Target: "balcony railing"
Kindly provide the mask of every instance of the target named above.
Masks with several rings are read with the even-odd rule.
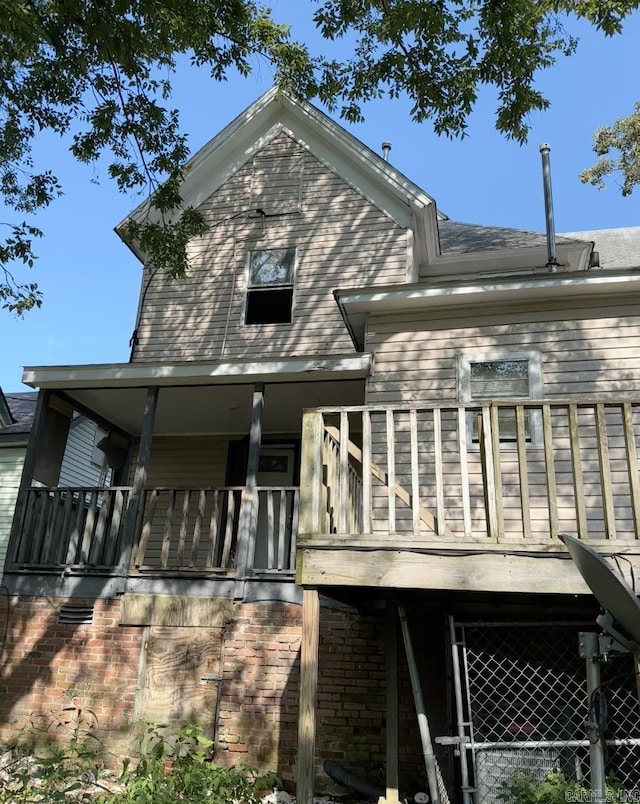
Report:
[[[470,541],[547,542],[565,531],[590,540],[635,540],[640,538],[640,479],[637,453],[640,434],[640,400],[573,399],[538,402],[497,402],[471,406],[443,404],[421,407],[367,407],[327,408],[306,412],[302,448],[302,535],[307,544],[320,536],[400,541],[407,540],[454,542]]]
[[[143,492],[129,571],[135,573],[195,572],[207,574],[234,574],[238,568],[239,545],[243,538],[248,550],[242,571],[288,573],[293,572],[300,492],[297,487],[259,488],[251,499],[243,486],[218,488],[148,488]],[[56,488],[29,488],[21,524],[14,565],[27,569],[73,569],[89,571],[112,571],[119,563],[125,544],[125,520],[131,492],[131,487],[95,488]]]

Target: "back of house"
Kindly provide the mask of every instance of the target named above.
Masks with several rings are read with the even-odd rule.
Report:
[[[413,709],[420,681],[445,798],[491,804],[516,772],[529,772],[538,783],[554,767],[581,783],[590,777],[585,668],[578,652],[578,631],[593,629],[598,608],[558,536],[569,532],[624,562],[627,578],[639,566],[640,496],[637,453],[640,424],[640,229],[566,234],[556,238],[557,264],[551,262],[545,234],[456,222],[438,211],[434,199],[314,107],[271,90],[198,152],[184,170],[183,203],[203,213],[209,228],[190,243],[187,277],[169,282],[153,265],[144,265],[129,363],[26,367],[23,380],[40,392],[17,501],[3,583],[10,594],[4,669],[3,736],[35,716],[46,721],[53,699],[95,711],[105,744],[124,752],[123,733],[140,722],[197,722],[214,741],[216,762],[244,759],[277,772],[308,804],[314,784],[332,789],[322,762],[332,759],[380,783],[389,803],[432,782]],[[636,785],[640,725],[628,656],[612,685],[609,761],[627,790]],[[80,412],[93,426],[90,450],[95,476],[68,473]],[[124,220],[116,230],[146,263]],[[140,222],[152,212],[143,204],[129,216]]]

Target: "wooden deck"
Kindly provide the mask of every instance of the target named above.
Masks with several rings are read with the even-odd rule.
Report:
[[[498,402],[472,406],[444,404],[421,407],[373,407],[327,408],[306,412],[303,431],[301,496],[301,526],[298,541],[297,580],[304,585],[343,585],[495,591],[585,592],[586,588],[572,566],[558,534],[572,533],[605,553],[624,555],[629,567],[640,562],[640,486],[637,451],[640,434],[640,399],[554,399],[542,402]]]

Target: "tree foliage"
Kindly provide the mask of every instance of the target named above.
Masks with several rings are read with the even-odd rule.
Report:
[[[592,184],[600,189],[605,188],[605,179],[613,174],[619,175],[621,195],[626,196],[630,195],[636,186],[640,184],[640,103],[636,103],[634,112],[619,120],[609,127],[603,127],[595,132],[593,140],[593,151],[600,157],[594,165],[581,173],[580,177],[583,182]]]
[[[0,301],[19,314],[42,303],[37,285],[19,281],[13,274],[14,263],[34,264],[33,240],[43,234],[32,221],[35,211],[49,205],[62,191],[61,184],[48,165],[40,170],[33,156],[34,139],[44,130],[69,138],[72,155],[82,163],[94,163],[107,155],[107,172],[122,191],[151,193],[154,220],[136,232],[149,258],[171,276],[180,276],[186,268],[185,245],[189,238],[203,231],[204,222],[196,210],[182,209],[178,188],[189,149],[176,112],[170,105],[171,75],[181,54],[188,54],[194,64],[209,66],[213,80],[223,80],[232,69],[246,75],[262,56],[272,65],[284,86],[293,80],[304,86],[309,61],[305,49],[290,40],[287,26],[275,24],[267,11],[251,0],[0,0],[0,187],[7,210],[18,217],[2,222],[6,237],[1,245]]]
[[[414,120],[430,120],[438,134],[461,137],[482,86],[492,86],[497,92],[496,127],[508,137],[526,140],[529,114],[549,105],[534,83],[538,71],[551,66],[559,55],[570,55],[578,44],[565,28],[568,14],[583,18],[608,35],[620,33],[625,16],[637,7],[637,0],[315,0],[315,20],[329,50],[332,40],[347,36],[353,44],[353,56],[340,60],[313,54],[290,38],[288,25],[275,22],[270,12],[253,0],[0,0],[0,188],[8,220],[0,220],[0,303],[19,314],[42,303],[37,285],[19,280],[14,267],[34,264],[34,243],[42,234],[33,216],[63,191],[51,165],[37,165],[32,146],[42,131],[65,137],[73,156],[84,164],[107,163],[106,172],[122,192],[149,194],[149,219],[131,224],[130,233],[153,266],[172,278],[182,276],[187,268],[186,245],[190,238],[203,232],[206,224],[197,210],[184,208],[179,190],[189,147],[171,98],[173,74],[184,56],[209,69],[213,80],[224,80],[233,71],[245,75],[262,61],[268,63],[281,87],[304,97],[317,96],[349,121],[363,118],[363,104],[375,97],[409,95]],[[621,149],[620,167],[634,154],[632,118],[602,132],[599,147]],[[614,163],[604,162],[593,175],[600,182]]]
[[[324,38],[335,39],[350,33],[355,39],[354,56],[345,62],[325,62],[319,91],[323,100],[349,120],[362,120],[362,102],[388,94],[391,98],[407,92],[412,102],[412,119],[432,121],[436,133],[451,136],[464,135],[469,116],[483,87],[492,87],[497,94],[495,126],[501,133],[522,143],[527,139],[529,114],[548,108],[549,102],[535,85],[540,70],[551,67],[559,56],[571,56],[579,42],[568,31],[574,18],[581,18],[608,36],[622,33],[625,18],[639,6],[638,0],[438,0],[432,3],[415,0],[325,0],[314,16]],[[633,127],[638,125],[638,116],[633,116],[597,134],[596,152],[607,153],[608,146],[621,148],[620,167],[626,168],[625,157],[632,157]]]

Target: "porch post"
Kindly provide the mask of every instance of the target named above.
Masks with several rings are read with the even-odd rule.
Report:
[[[386,699],[386,789],[385,800],[386,804],[399,804],[398,744],[399,738],[398,691],[398,671],[397,610],[392,600],[388,598],[385,609]]]
[[[159,391],[159,387],[149,387],[147,391],[142,428],[141,432],[135,473],[127,507],[120,560],[118,565],[119,573],[123,575],[127,575],[130,564],[140,511],[140,504],[147,479],[153,432]]]
[[[257,477],[261,444],[262,422],[264,407],[264,393],[265,387],[263,383],[256,383],[253,390],[252,403],[252,414],[250,430],[246,480],[242,500],[242,505],[238,533],[236,571],[237,584],[235,598],[244,597],[244,580],[252,562],[255,543],[255,531],[257,520],[256,514],[258,509],[257,488]]]
[[[319,592],[315,589],[303,589],[301,661],[299,711],[298,744],[296,774],[296,804],[312,804],[314,792],[315,762],[316,708],[318,673],[319,625]]]
[[[45,427],[45,413],[52,393],[47,390],[40,390],[37,399],[32,428],[28,440],[19,488],[17,495],[7,553],[7,567],[17,562],[21,533],[27,500],[27,493],[32,483],[38,455],[42,445]]]

